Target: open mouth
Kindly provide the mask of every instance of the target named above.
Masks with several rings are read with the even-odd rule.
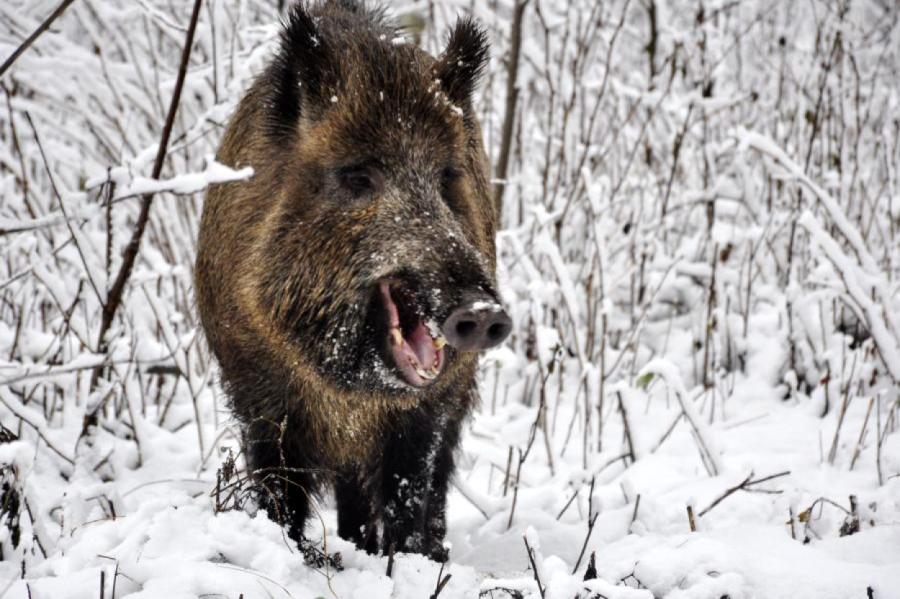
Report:
[[[379,290],[386,313],[388,326],[387,347],[396,367],[406,382],[415,387],[423,387],[429,385],[438,377],[444,364],[446,340],[435,325],[430,326],[417,308],[414,296],[403,284],[392,281],[384,281],[379,284]]]

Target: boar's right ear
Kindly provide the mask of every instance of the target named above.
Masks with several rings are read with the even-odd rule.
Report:
[[[303,0],[299,0],[290,7],[282,25],[278,50],[274,59],[271,72],[274,96],[270,110],[273,130],[277,132],[293,131],[301,112],[301,104],[306,100],[315,102],[320,100],[329,79],[329,71],[331,67],[331,53],[327,40],[322,37]]]
[[[469,101],[474,90],[489,59],[489,44],[486,32],[475,20],[469,17],[459,18],[449,37],[447,48],[438,60],[435,74],[448,97],[453,101],[463,104]]]

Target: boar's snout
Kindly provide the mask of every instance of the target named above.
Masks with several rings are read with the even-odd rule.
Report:
[[[497,346],[506,339],[512,329],[512,321],[506,312],[496,300],[487,296],[469,298],[453,310],[442,326],[442,331],[449,345],[460,351],[476,351],[488,349]]]

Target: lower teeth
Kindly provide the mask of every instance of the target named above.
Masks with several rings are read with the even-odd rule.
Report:
[[[409,363],[419,377],[425,380],[433,380],[438,376],[439,370],[436,364],[427,370],[416,364],[412,359],[408,359]],[[402,331],[399,327],[394,327],[389,329],[389,337],[390,341],[393,346],[401,346],[405,342]],[[432,342],[435,349],[440,350],[447,344],[446,340],[442,335],[436,338],[432,338]]]
[[[420,368],[415,368],[416,372],[421,378],[430,380],[436,377],[437,373],[432,371],[426,371]]]

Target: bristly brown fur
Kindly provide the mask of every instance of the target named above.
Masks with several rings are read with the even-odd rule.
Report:
[[[409,277],[437,294],[423,300],[438,322],[469,288],[496,296],[494,236],[497,218],[489,195],[487,162],[470,98],[488,56],[485,33],[470,20],[461,20],[450,37],[447,50],[438,61],[409,43],[396,44],[396,31],[381,11],[357,2],[296,3],[289,11],[274,60],[252,85],[231,120],[220,147],[218,160],[233,167],[253,166],[255,174],[249,181],[212,186],[205,201],[196,268],[197,303],[209,344],[221,366],[222,378],[234,411],[244,428],[248,459],[257,470],[280,468],[296,473],[278,480],[312,492],[319,482],[364,479],[385,475],[395,438],[442,439],[435,451],[449,476],[459,423],[472,407],[476,355],[451,352],[442,377],[426,390],[396,384],[379,360],[380,323],[372,291],[383,277]],[[385,180],[377,196],[363,202],[348,200],[334,181],[342,169],[361,164],[375,167]],[[296,492],[287,509],[301,533],[305,509]],[[386,490],[360,518],[384,508],[391,500]],[[445,479],[425,486],[447,487]]]

